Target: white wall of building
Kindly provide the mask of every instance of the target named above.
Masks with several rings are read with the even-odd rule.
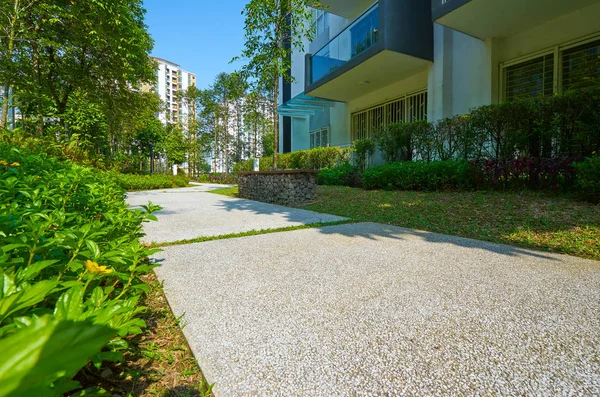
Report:
[[[501,101],[500,69],[502,63],[551,49],[557,46],[595,36],[600,34],[600,3],[587,7],[506,38],[496,38],[483,41],[434,23],[434,63],[429,71],[428,82],[428,119],[434,121],[444,117],[467,113],[472,108]]]
[[[328,117],[314,117],[310,119],[294,120],[292,124],[292,150],[306,149],[309,144],[309,133],[316,119],[328,120],[330,131],[330,143],[334,146],[346,146],[351,144],[351,114],[398,98],[404,95],[426,89],[428,93],[427,114],[429,121],[466,113],[472,108],[502,101],[501,70],[502,63],[592,37],[600,37],[600,2],[509,37],[481,40],[434,23],[434,62],[429,68],[393,84],[344,104],[340,103],[326,110]],[[292,88],[292,97],[304,91],[305,52],[314,53],[347,26],[351,22],[335,15],[329,15],[329,31],[327,37],[316,38],[314,42],[308,44],[306,51],[295,51],[292,57],[293,64],[292,72],[296,80]]]

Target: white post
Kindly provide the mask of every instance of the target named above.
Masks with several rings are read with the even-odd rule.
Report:
[[[253,161],[253,170],[256,172],[260,171],[259,160],[258,158],[254,158]]]
[[[174,176],[177,176],[178,171],[178,167],[175,163],[172,167],[172,172]]]

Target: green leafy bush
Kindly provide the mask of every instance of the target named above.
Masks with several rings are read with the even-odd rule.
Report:
[[[253,159],[249,159],[247,160],[241,161],[235,164],[233,168],[233,172],[235,173],[240,172],[249,172],[253,171],[254,164],[254,160]]]
[[[139,278],[153,269],[145,258],[157,251],[146,248],[137,241],[142,235],[142,222],[157,219],[150,213],[158,208],[150,205],[143,209],[130,210],[124,199],[124,192],[112,175],[58,160],[43,154],[36,154],[0,143],[0,352],[0,395],[59,395],[78,388],[79,384],[70,379],[85,365],[90,371],[102,367],[105,361],[121,361],[129,346],[125,337],[141,333],[146,324],[137,316],[144,309],[137,304],[147,287]]]
[[[587,201],[600,202],[600,158],[599,156],[588,158],[582,162],[574,164],[576,171],[576,187]]]
[[[316,148],[309,150],[299,151],[278,155],[278,168],[282,170],[317,170],[339,166],[349,161],[351,153],[351,149],[344,149],[336,147],[326,147],[322,148]],[[234,166],[234,172],[249,171],[253,171],[253,160],[249,159],[238,163]],[[273,169],[272,165],[273,161],[272,157],[264,157],[259,159],[259,167],[260,171],[268,171]]]
[[[371,167],[364,172],[362,176],[362,180],[364,188],[369,189],[387,189],[431,191],[463,189],[468,189],[472,188],[472,179],[470,175],[470,170],[471,166],[468,162],[459,160],[447,160],[445,161],[436,161],[428,163],[424,162],[402,162],[386,164]]]
[[[389,163],[399,161],[411,161],[413,156],[412,133],[411,123],[394,123],[377,131],[375,135],[375,141],[385,161]]]
[[[354,141],[352,148],[355,155],[354,161],[356,165],[360,172],[364,171],[367,165],[368,159],[374,154],[375,150],[375,142],[370,139],[361,139]]]
[[[184,176],[177,176],[161,174],[151,174],[147,175],[129,174],[111,173],[122,188],[127,191],[138,191],[160,189],[185,187],[189,185],[190,179]]]
[[[237,178],[236,174],[222,173],[209,173],[205,174],[200,174],[197,178],[197,182],[203,183],[226,184],[237,184]]]
[[[356,167],[348,163],[337,167],[323,169],[317,176],[317,181],[319,185],[336,186],[362,187],[362,177],[357,167]]]

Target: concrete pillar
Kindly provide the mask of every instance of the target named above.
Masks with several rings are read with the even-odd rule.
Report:
[[[178,167],[175,163],[173,166],[172,164],[172,172],[174,176],[177,176],[178,171]]]

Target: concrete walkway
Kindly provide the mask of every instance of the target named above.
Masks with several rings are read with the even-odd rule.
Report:
[[[146,224],[144,230],[147,235],[143,240],[147,242],[155,242],[162,243],[193,239],[203,236],[216,236],[251,231],[339,221],[345,219],[340,217],[252,201],[211,194],[206,191],[228,187],[223,185],[204,184],[188,188],[149,191],[129,193],[127,202],[134,207],[146,204],[150,201],[154,204],[160,205],[163,209],[155,214],[160,221]]]
[[[166,248],[154,258],[163,265],[156,270],[176,316],[185,315],[183,330],[208,380],[215,383],[216,396],[380,396],[525,395],[600,395],[600,262],[364,222]],[[227,207],[214,206],[212,210],[227,216]],[[256,217],[255,210],[237,208]]]

